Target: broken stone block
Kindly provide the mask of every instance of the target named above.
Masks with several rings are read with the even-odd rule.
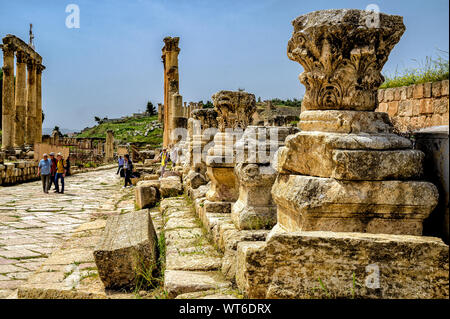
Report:
[[[362,232],[394,234],[422,235],[422,223],[438,203],[438,190],[434,185],[428,182],[412,181],[341,181],[333,179],[299,175],[279,175],[272,189],[272,195],[275,202],[278,206],[278,223],[285,229],[289,231],[315,231]]]
[[[387,113],[381,112],[342,111],[334,110],[328,110],[324,111],[303,111],[300,116],[299,126],[302,131],[315,131],[341,133],[351,134],[366,133],[391,133],[393,129],[391,122]]]
[[[100,277],[106,289],[122,289],[131,290],[135,288],[139,281],[143,279],[143,274],[149,275],[157,271],[157,260],[158,256],[157,245],[157,238],[151,218],[148,210],[143,210],[109,217],[100,241],[93,253]]]
[[[441,239],[430,237],[407,236],[376,234],[327,232],[280,232],[275,229],[266,242],[242,242],[238,244],[236,281],[238,286],[245,296],[251,298],[279,298],[283,299],[328,298],[364,298],[387,299],[447,299],[449,295],[449,255],[448,246],[443,243]]]
[[[182,184],[179,176],[170,176],[168,177],[162,178],[160,181],[160,189],[161,197],[163,198],[170,197],[174,197],[179,195],[182,194],[183,190]]]
[[[191,271],[171,270],[165,271],[164,289],[167,291],[169,298],[174,298],[180,294],[217,289],[221,289],[230,287],[231,283],[224,279],[220,272],[212,271]]]
[[[208,183],[206,177],[201,174],[194,171],[190,171],[186,177],[184,178],[184,182],[187,189],[189,190],[193,190],[198,188],[199,187]]]
[[[208,192],[210,185],[204,185],[200,186],[196,189],[191,190],[189,193],[190,197],[194,200],[203,197],[205,197],[207,192]]]
[[[135,190],[136,206],[137,204],[138,209],[141,209],[153,207],[158,201],[159,199],[159,192],[155,187],[144,184],[146,183],[139,182]]]
[[[422,173],[422,163],[424,155],[421,151],[409,149],[411,145],[410,141],[402,137],[392,134],[363,135],[353,134],[343,134],[320,132],[301,132],[287,138],[285,147],[280,148],[278,155],[278,172],[294,172],[298,174],[332,178],[344,180],[363,180],[410,179],[419,177]]]

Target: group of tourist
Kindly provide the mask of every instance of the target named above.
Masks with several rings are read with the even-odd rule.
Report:
[[[118,169],[116,174],[120,174],[120,177],[123,177],[125,180],[123,188],[130,187],[132,187],[131,177],[133,176],[133,164],[128,153],[123,156],[125,157],[119,156],[118,161]]]
[[[123,156],[119,156],[118,161],[118,169],[116,174],[123,178],[124,178],[124,185],[122,188],[132,187],[132,183],[131,178],[138,173],[133,172],[133,163],[128,153]],[[167,166],[169,162],[176,163],[178,159],[178,148],[169,145],[169,151],[167,148],[163,148],[161,152],[153,161],[154,163],[160,161],[161,161],[161,171],[160,176],[163,177],[165,172],[166,172]]]
[[[64,160],[62,154],[58,153],[55,158],[55,155],[52,151],[50,154],[43,154],[43,159],[41,159],[38,165],[38,169],[37,176],[41,176],[43,191],[48,194],[50,189],[53,184],[54,186],[54,192],[57,193],[63,194],[65,185],[64,179],[70,170],[70,163],[69,159]],[[61,189],[59,186],[59,181],[61,181]]]

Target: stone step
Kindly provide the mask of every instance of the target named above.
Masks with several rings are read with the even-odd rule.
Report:
[[[217,289],[231,289],[231,283],[224,278],[220,271],[222,264],[222,254],[210,243],[205,235],[204,229],[201,228],[201,223],[195,214],[193,208],[186,199],[178,197],[164,199],[161,203],[160,210],[164,224],[164,229],[166,249],[166,254],[164,288],[170,298],[174,298],[181,294],[192,293],[196,293],[210,291],[203,296],[215,296],[213,298],[223,294],[223,292],[218,292]],[[200,295],[186,296],[186,298],[199,298],[204,295]]]
[[[212,290],[217,289],[231,288],[231,283],[225,280],[219,271],[194,271],[172,270],[166,270],[164,288],[168,294],[169,298],[174,298],[182,294]]]

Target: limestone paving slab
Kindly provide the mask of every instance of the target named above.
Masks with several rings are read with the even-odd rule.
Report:
[[[43,193],[40,181],[27,183],[6,187],[0,187],[0,273],[2,277],[0,291],[0,298],[6,298],[38,269],[52,252],[74,234],[76,228],[83,224],[84,229],[91,232],[104,227],[104,220],[100,219],[92,224],[84,225],[83,223],[89,222],[101,211],[101,217],[119,213],[116,208],[126,196],[130,197],[132,191],[128,189],[121,189],[122,180],[115,174],[115,169],[109,169],[90,172],[66,177],[65,184],[65,194],[55,194],[52,189],[47,195]],[[93,261],[91,256],[77,255],[74,250],[52,256],[49,260],[50,264],[64,264],[64,262],[83,261]],[[128,204],[122,206],[123,211],[131,211],[135,208]],[[84,230],[80,228],[79,233]]]

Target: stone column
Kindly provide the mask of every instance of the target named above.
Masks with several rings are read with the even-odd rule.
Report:
[[[302,103],[306,110],[301,113],[299,125],[302,131],[288,138],[286,146],[280,149],[278,159],[279,175],[272,190],[273,197],[278,206],[278,225],[285,230],[356,232],[414,235],[422,235],[422,222],[436,206],[438,194],[433,184],[416,180],[422,175],[422,162],[424,155],[421,151],[413,150],[411,140],[395,135],[387,114],[374,112],[377,106],[377,89],[383,81],[381,72],[390,52],[406,30],[401,17],[381,14],[377,27],[367,26],[371,12],[356,10],[326,10],[315,12],[299,17],[293,21],[294,33],[288,44],[288,57],[302,65],[305,71],[298,77],[307,89]]]
[[[105,150],[105,160],[108,162],[112,161],[114,157],[114,133],[112,130],[108,130],[107,133],[106,137]]]
[[[212,211],[231,212],[231,204],[237,200],[238,196],[238,185],[234,171],[235,162],[234,153],[234,144],[241,138],[243,131],[248,125],[252,115],[256,109],[256,100],[254,95],[246,92],[220,91],[212,96],[213,102],[218,115],[218,128],[219,132],[214,136],[214,147],[208,151],[208,155],[206,159],[207,173],[211,181],[211,187],[206,195],[205,208],[206,211]]]
[[[177,134],[174,129],[181,128],[186,128],[187,124],[187,119],[183,115],[183,111],[182,96],[178,92],[171,94],[171,98],[169,104],[170,119],[169,124],[167,131],[168,136],[169,140],[168,139],[168,144],[176,144],[180,138],[174,134]]]
[[[163,39],[165,44],[162,50],[162,57],[164,68],[164,123],[163,146],[166,147],[170,144],[170,131],[171,119],[173,115],[170,112],[170,106],[171,94],[179,92],[179,85],[178,62],[178,55],[180,51],[178,47],[179,39],[178,37],[167,37]]]
[[[24,146],[25,138],[26,106],[27,104],[26,93],[27,95],[26,78],[26,64],[29,57],[22,51],[17,51],[16,58],[16,77],[15,100],[16,107],[15,126],[15,139],[14,146],[17,148],[21,148]]]
[[[384,81],[380,72],[391,51],[405,30],[401,17],[368,11],[344,9],[316,11],[299,17],[293,21],[294,31],[287,50],[289,58],[300,63],[305,68],[299,79],[307,87],[303,102],[305,109],[301,114],[299,125],[302,131],[286,138],[286,146],[279,149],[277,159],[278,176],[272,188],[272,195],[277,207],[278,223],[263,242],[239,243],[237,251],[236,283],[247,298],[347,298],[354,296],[361,298],[405,298],[413,295],[418,298],[448,298],[448,268],[449,248],[439,238],[415,236],[421,234],[422,222],[436,205],[438,193],[434,184],[419,181],[423,153],[412,149],[411,141],[394,134],[387,113],[375,113],[377,88]],[[326,293],[317,289],[319,280],[326,288]]]
[[[233,222],[238,229],[270,229],[277,223],[276,206],[272,199],[271,192],[272,186],[276,178],[277,173],[274,167],[274,163],[273,159],[280,146],[284,146],[284,142],[287,136],[299,131],[297,128],[289,127],[277,127],[249,126],[245,131],[242,137],[235,145],[236,153],[236,159],[235,174],[239,182],[239,199],[232,205],[231,214]]]
[[[14,126],[15,112],[14,89],[14,57],[15,47],[9,44],[2,44],[3,56],[3,73],[2,96],[2,150],[12,151],[14,144]]]
[[[36,62],[30,58],[27,62],[27,73],[28,77],[27,86],[27,107],[26,111],[25,134],[25,144],[32,146],[35,141],[35,137],[36,113]]]
[[[35,142],[37,143],[41,143],[42,141],[42,92],[41,79],[42,71],[46,68],[41,64],[37,64],[36,67],[36,114],[35,127],[36,131],[35,136]]]
[[[159,122],[163,122],[164,117],[163,116],[163,104],[159,103],[158,104],[158,120]]]

